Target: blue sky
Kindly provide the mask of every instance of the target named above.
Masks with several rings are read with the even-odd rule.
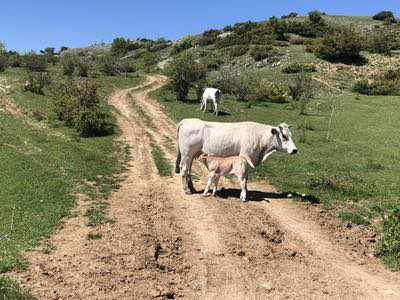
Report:
[[[400,0],[392,0],[279,0],[199,0],[195,1],[183,0],[155,0],[151,1],[131,0],[63,0],[15,0],[2,2],[0,18],[0,40],[6,44],[7,49],[21,51],[38,50],[49,46],[58,47],[62,46],[77,47],[84,46],[97,42],[108,42],[117,36],[121,36],[133,38],[142,37],[154,38],[163,37],[170,39],[176,39],[190,33],[198,33],[210,28],[216,28],[241,21],[266,19],[274,15],[279,16],[294,11],[305,15],[309,10],[317,9],[336,15],[372,15],[378,11],[385,9],[391,10],[400,17]]]

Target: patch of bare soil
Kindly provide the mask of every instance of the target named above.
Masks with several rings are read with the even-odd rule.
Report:
[[[338,232],[320,224],[324,217],[317,217],[318,212],[287,200],[274,199],[279,194],[266,183],[254,183],[250,185],[252,202],[240,203],[236,184],[228,180],[221,182],[227,188],[219,192],[219,198],[205,198],[199,194],[189,196],[183,195],[180,177],[160,178],[151,158],[149,141],[146,132],[150,132],[154,139],[163,149],[172,163],[175,156],[173,149],[165,145],[165,140],[175,139],[175,125],[163,112],[157,103],[148,97],[149,92],[165,83],[166,79],[161,76],[149,76],[147,83],[136,89],[118,91],[110,99],[110,103],[116,108],[119,125],[122,131],[121,139],[131,147],[130,167],[121,188],[111,196],[108,214],[116,222],[99,228],[102,235],[101,240],[87,240],[87,234],[91,231],[83,214],[85,202],[79,200],[75,218],[69,218],[49,241],[56,248],[48,254],[36,251],[26,254],[30,264],[29,271],[18,275],[23,285],[41,299],[172,299],[180,297],[191,299],[353,299],[400,299],[400,277],[384,269],[375,259],[361,254],[357,251],[352,255],[352,246],[342,242],[334,235]],[[129,94],[154,121],[154,127],[146,128],[139,115],[134,111]],[[196,164],[196,173],[203,177],[204,171]],[[205,186],[201,178],[197,183],[198,188]],[[334,223],[327,217],[328,224]]]

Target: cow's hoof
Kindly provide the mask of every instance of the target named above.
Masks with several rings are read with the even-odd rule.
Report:
[[[191,195],[192,193],[193,192],[189,189],[184,189],[184,193],[187,195]]]
[[[203,196],[206,197],[210,197],[212,195],[209,193],[204,194],[203,192]]]

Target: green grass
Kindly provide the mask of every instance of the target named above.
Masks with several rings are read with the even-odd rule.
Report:
[[[359,96],[349,93],[331,96],[323,93],[311,102],[307,114],[303,116],[290,104],[278,104],[263,102],[250,107],[245,103],[226,97],[222,100],[221,109],[225,113],[218,117],[209,112],[205,114],[199,111],[197,101],[193,100],[183,103],[175,101],[173,94],[164,88],[153,93],[173,119],[179,121],[184,118],[200,118],[205,120],[222,122],[253,121],[276,125],[284,121],[293,126],[292,132],[299,151],[296,156],[289,156],[283,153],[273,155],[269,160],[254,171],[253,177],[267,180],[283,191],[288,191],[317,196],[321,201],[323,206],[337,212],[344,219],[360,224],[369,224],[371,220],[382,217],[385,212],[399,205],[400,184],[398,175],[400,171],[399,141],[396,137],[400,134],[400,120],[397,113],[400,97],[380,96]],[[351,208],[354,215],[341,212]],[[330,119],[333,105],[335,110],[330,124]]]
[[[0,300],[34,300],[35,298],[30,295],[19,287],[18,283],[6,277],[2,276],[0,276]]]
[[[114,223],[114,221],[106,215],[106,210],[108,206],[108,203],[104,202],[100,202],[98,203],[93,203],[90,208],[86,211],[85,215],[88,219],[88,221],[87,225],[91,227],[95,227],[101,225],[110,223]]]
[[[151,142],[151,146],[152,148],[151,153],[157,169],[160,176],[164,177],[168,177],[172,176],[172,167],[167,158],[166,160],[165,154],[161,147],[158,146],[155,142]]]
[[[119,174],[124,167],[119,158],[128,155],[129,149],[125,149],[123,145],[114,142],[114,136],[110,136],[94,138],[77,138],[74,131],[65,127],[51,128],[43,121],[38,127],[32,126],[1,111],[0,117],[0,193],[0,274],[16,268],[21,269],[27,264],[21,256],[22,251],[28,250],[37,246],[40,239],[49,236],[62,218],[68,215],[75,202],[74,194],[78,192],[87,194],[93,198],[99,193],[103,198],[107,198],[111,191],[118,188]],[[29,115],[36,111],[41,111],[45,112],[51,100],[48,96],[36,95],[27,92],[23,92],[18,88],[9,97]],[[125,87],[138,85],[140,78],[134,77],[101,77],[96,79],[101,85],[100,92],[104,109],[111,110],[104,98],[116,87]],[[11,69],[6,72],[5,76],[19,79],[22,83],[24,71],[20,69]]]

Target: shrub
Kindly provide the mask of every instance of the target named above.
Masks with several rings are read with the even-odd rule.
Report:
[[[185,52],[173,59],[166,69],[166,73],[170,79],[170,85],[173,90],[176,94],[176,99],[183,102],[186,98],[190,88],[192,86],[201,78],[205,77],[207,70],[206,66],[197,62],[192,53]]]
[[[8,58],[5,54],[1,54],[0,52],[0,72],[1,72],[5,71],[8,66]]]
[[[196,45],[196,38],[193,36],[187,36],[180,41],[176,43],[173,47],[172,52],[172,54],[177,54],[183,51],[193,47]]]
[[[79,57],[76,61],[74,74],[77,76],[82,77],[88,77],[91,67],[91,62],[85,57]]]
[[[235,33],[234,33],[222,38],[220,38],[216,40],[215,47],[218,48],[223,48],[238,45],[246,45],[251,43],[251,38],[253,38],[249,35],[245,35],[241,36]]]
[[[8,64],[9,66],[14,68],[19,67],[21,67],[22,63],[22,61],[21,56],[17,53],[13,53],[8,56]]]
[[[111,45],[111,53],[114,55],[122,55],[128,52],[128,48],[129,40],[124,40],[126,39],[122,37],[118,37],[114,39]]]
[[[72,96],[75,98],[77,110],[74,122],[74,127],[81,136],[86,137],[106,135],[110,133],[110,128],[107,122],[107,115],[101,111],[99,98],[97,93],[98,85],[92,81],[86,80],[80,80],[74,82],[72,90]]]
[[[61,57],[60,62],[61,67],[64,75],[71,76],[74,74],[76,62],[78,58],[77,55],[69,53],[67,53]]]
[[[111,76],[115,76],[119,74],[120,72],[117,58],[113,56],[108,54],[109,55],[106,54],[97,58],[97,64],[100,71],[101,72],[105,75]]]
[[[302,73],[295,76],[289,84],[288,88],[289,90],[289,96],[295,101],[299,101],[300,107],[300,114],[305,114],[306,109],[308,104],[314,95],[314,87],[312,82],[312,78],[309,74]]]
[[[45,56],[43,55],[39,55],[33,52],[24,55],[23,60],[24,64],[23,64],[25,68],[26,68],[30,71],[35,72],[45,72],[47,68],[47,61]]]
[[[109,117],[107,114],[101,111],[99,97],[97,91],[98,87],[97,84],[90,80],[86,79],[78,79],[80,80],[57,81],[52,87],[53,101],[51,113],[59,120],[65,122],[66,126],[74,128],[80,135],[84,137],[101,136],[111,134],[113,129],[107,121]]]
[[[218,88],[226,94],[236,95],[240,98],[241,97],[237,95],[242,95],[239,90],[240,88],[240,73],[230,65],[228,66],[224,66],[218,71],[210,73],[207,79],[209,85]]]
[[[36,94],[43,94],[43,90],[46,85],[49,84],[50,80],[47,72],[29,72],[25,83],[24,88],[25,91],[29,91]]]
[[[384,21],[385,19],[389,19],[395,21],[395,18],[393,12],[389,11],[381,11],[379,12],[373,16],[373,19],[376,20]]]
[[[271,50],[274,49],[270,46],[254,46],[250,49],[249,53],[253,58],[256,61],[260,61],[265,59],[270,56]]]
[[[308,64],[304,64],[296,62],[294,62],[284,67],[282,70],[283,73],[289,73],[287,74],[294,73],[306,72],[308,73],[312,72],[316,72],[316,68],[314,65]]]
[[[387,30],[376,30],[372,35],[369,40],[369,49],[371,52],[383,54],[388,55],[390,55],[392,50],[395,48],[396,41],[396,37],[394,33]]]
[[[287,15],[284,15],[280,18],[284,19],[291,18],[295,18],[299,15],[295,12],[292,12]]]
[[[400,95],[400,89],[399,85],[400,81],[380,79],[375,81],[369,82],[366,80],[361,80],[355,83],[353,87],[353,91],[361,94],[370,95]]]
[[[217,41],[218,37],[218,36],[221,32],[220,30],[216,30],[212,29],[204,32],[202,36],[199,38],[198,43],[201,46],[205,46],[213,44]]]
[[[310,21],[314,24],[319,24],[325,21],[323,20],[322,16],[322,13],[316,10],[314,11],[312,11],[308,13],[308,17]]]
[[[55,48],[51,47],[48,47],[41,51],[41,52],[45,57],[47,63],[54,64],[52,65],[56,64],[57,60],[57,58],[55,54]]]
[[[255,102],[264,101],[268,101],[276,103],[287,103],[287,92],[285,88],[280,84],[263,80],[256,80],[252,90],[250,89],[249,100]]]
[[[382,227],[383,237],[381,242],[378,248],[377,254],[382,257],[387,264],[394,269],[398,269],[400,265],[400,208],[396,208],[389,212],[387,217],[383,219]]]
[[[233,46],[230,50],[229,54],[232,58],[241,56],[245,54],[249,51],[249,46],[245,45],[236,45],[238,46]]]
[[[315,48],[315,54],[319,57],[326,60],[333,62],[356,63],[363,61],[363,58],[360,53],[364,46],[364,41],[362,37],[354,28],[350,27],[342,27],[329,34],[326,35]]]

